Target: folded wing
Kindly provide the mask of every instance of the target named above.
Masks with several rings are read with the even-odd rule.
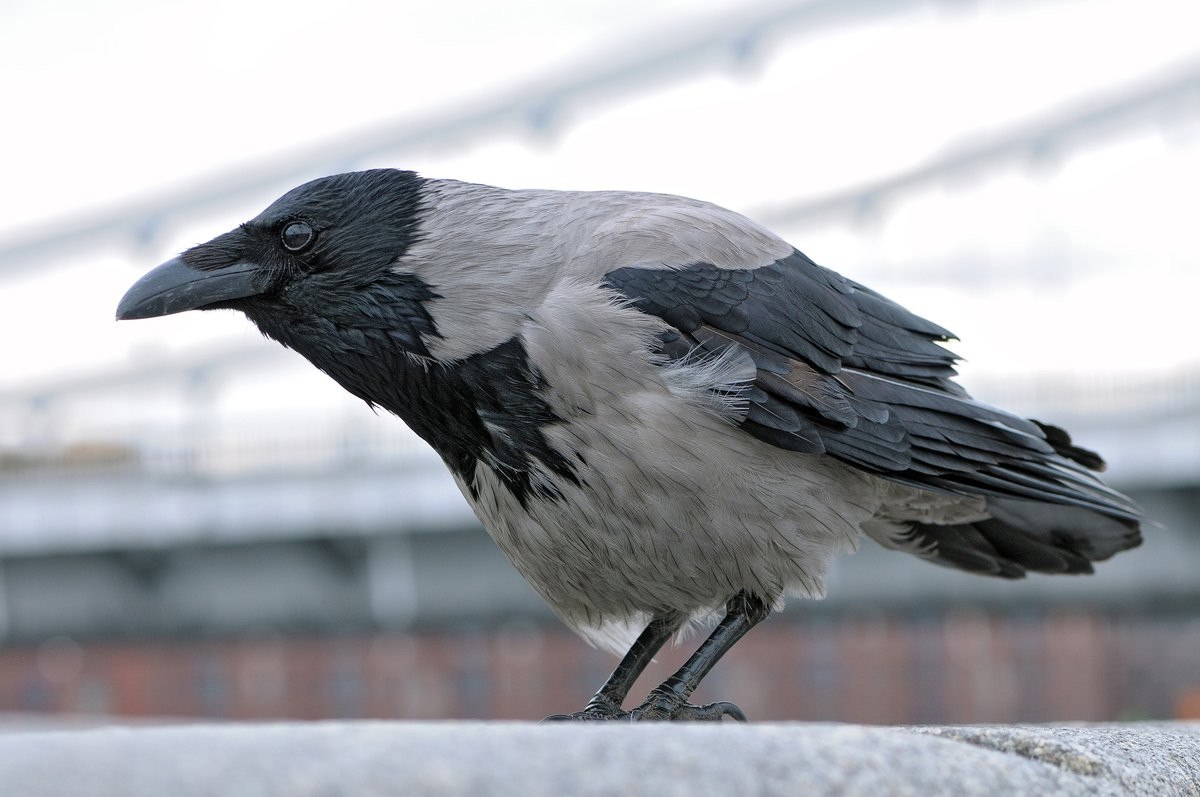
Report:
[[[933,491],[986,498],[995,519],[985,527],[913,525],[910,531],[927,550],[978,550],[985,541],[990,555],[1012,560],[1012,566],[992,567],[996,575],[1018,575],[1026,569],[1079,573],[1081,562],[1103,558],[1138,543],[1139,511],[1127,498],[1106,486],[1090,472],[1104,465],[1098,455],[1074,445],[1062,429],[1022,418],[974,400],[953,380],[955,355],[941,346],[952,334],[797,252],[758,268],[727,269],[700,262],[681,267],[624,267],[606,274],[606,283],[641,311],[662,318],[672,329],[662,337],[661,350],[668,359],[722,354],[732,348],[754,360],[757,378],[743,390],[749,408],[740,426],[745,432],[780,448],[830,456],[883,477]],[[1046,551],[1023,550],[1009,531],[1018,531]],[[942,561],[962,568],[974,554],[959,553],[962,562]],[[1054,512],[1038,505],[1086,510]],[[995,538],[1011,555],[996,550]]]

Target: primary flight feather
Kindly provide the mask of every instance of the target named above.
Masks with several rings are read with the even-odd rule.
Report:
[[[694,707],[686,699],[720,656],[789,594],[820,597],[831,556],[854,549],[860,536],[940,564],[994,576],[1091,572],[1091,563],[1140,544],[1138,508],[1093,475],[1103,461],[1057,428],[974,401],[955,381],[948,331],[826,268],[747,218],[708,203],[656,193],[507,190],[387,169],[324,177],[293,189],[252,220],[158,267],[133,286],[119,304],[118,318],[143,318],[194,309],[240,309],[268,336],[300,353],[356,396],[398,415],[439,453],[489,534],[561,619],[589,640],[621,651],[640,632],[609,681],[573,719],[718,719],[742,714],[731,702]],[[690,620],[724,609],[724,620],[678,672],[629,712],[621,707],[634,680],[665,641]]]

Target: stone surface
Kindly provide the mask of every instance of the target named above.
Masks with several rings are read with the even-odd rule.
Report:
[[[892,795],[1096,794],[1200,795],[1200,724],[1139,724],[1082,726],[872,727],[830,724],[670,725],[538,725],[518,723],[460,723],[326,722],[318,723],[194,725],[22,731],[0,732],[0,794],[40,797],[78,794],[169,797],[218,794],[233,797],[429,794],[596,795]]]

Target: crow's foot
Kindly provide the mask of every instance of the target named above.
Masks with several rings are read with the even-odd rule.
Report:
[[[591,700],[583,710],[569,714],[557,714],[546,717],[542,722],[573,721],[599,721],[626,720],[630,718],[628,712],[623,712],[620,707],[611,701],[598,695]]]
[[[743,723],[747,721],[745,714],[738,706],[730,702],[722,701],[699,706],[680,702],[652,692],[650,698],[642,705],[628,712],[623,711],[610,701],[594,698],[584,710],[567,714],[557,714],[546,717],[542,722],[577,721],[619,721],[642,722],[671,721],[698,721],[719,722],[726,716]]]
[[[746,714],[736,705],[725,700],[699,706],[688,703],[683,703],[673,706],[664,704],[651,700],[628,713],[627,719],[631,721],[696,721],[719,722],[726,716],[740,722],[747,722]]]

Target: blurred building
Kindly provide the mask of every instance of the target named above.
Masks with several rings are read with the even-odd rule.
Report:
[[[901,722],[1047,721],[1200,716],[1200,366],[1191,350],[1197,268],[1190,240],[1194,201],[1195,123],[1200,74],[1196,61],[1158,63],[1178,50],[1194,56],[1194,25],[1172,24],[1170,2],[1131,13],[1165,35],[1123,30],[1120,49],[1098,34],[1127,14],[1112,3],[783,2],[729,7],[706,22],[685,19],[569,67],[445,112],[381,119],[378,97],[394,95],[399,68],[356,69],[344,82],[361,89],[371,124],[293,156],[255,158],[252,166],[205,176],[199,165],[166,193],[0,236],[0,283],[10,300],[0,324],[32,305],[71,334],[66,345],[28,325],[2,328],[6,357],[40,345],[35,377],[0,378],[0,711],[162,717],[536,717],[579,708],[616,662],[566,633],[481,530],[436,457],[392,418],[377,418],[343,398],[308,400],[328,382],[274,345],[220,326],[219,349],[162,350],[149,327],[125,361],[87,362],[89,339],[112,334],[110,309],[136,272],[109,267],[101,291],[91,257],[145,261],[184,244],[198,218],[210,234],[305,177],[420,158],[457,177],[461,149],[476,148],[475,174],[512,176],[509,184],[590,185],[562,165],[628,166],[646,189],[663,189],[648,164],[691,147],[671,177],[682,193],[702,175],[734,173],[727,198],[798,243],[848,255],[831,266],[884,291],[930,291],[959,322],[986,311],[993,350],[1019,349],[1015,362],[965,382],[977,397],[1062,426],[1111,461],[1111,483],[1133,495],[1160,525],[1145,530],[1145,546],[1098,567],[1096,576],[999,582],[944,569],[870,545],[837,563],[825,602],[795,602],[740,643],[706,681],[697,699],[735,699],[753,718]],[[314,34],[323,49],[387,27],[338,18],[290,29],[288,53]],[[533,43],[464,29],[452,15],[457,53],[488,43],[541,57]],[[982,48],[982,82],[935,84],[966,69],[973,48]],[[688,645],[664,652],[639,689],[661,678],[686,655]],[[1071,328],[1095,342],[1085,368],[1082,347],[1047,345]],[[1043,198],[1030,174],[1064,173],[1058,198]],[[504,9],[524,29],[543,21],[560,42],[571,22],[533,20]],[[981,174],[996,176],[997,203],[969,189]],[[269,53],[278,17],[266,13],[260,44]],[[1069,155],[1095,149],[1108,153],[1073,170]],[[467,85],[489,78],[479,64],[461,70]],[[408,86],[450,95],[424,74]],[[1118,299],[1098,310],[1086,298],[1107,292]],[[273,153],[292,152],[300,143],[270,141]],[[907,220],[888,236],[878,231],[898,215]],[[245,93],[240,65],[228,93]],[[752,169],[780,178],[753,185]],[[1154,358],[1167,336],[1175,353]],[[556,155],[537,154],[558,136]],[[520,153],[509,138],[535,142]]]
[[[7,457],[0,472],[0,710],[225,717],[450,716],[531,718],[576,706],[601,682],[614,659],[587,648],[558,625],[477,524],[433,453],[413,443],[400,423],[386,418],[337,428],[213,435],[186,424],[135,441],[93,440]],[[1187,374],[1171,385],[1126,385],[1107,396],[1096,386],[1023,395],[1011,382],[1003,401],[1068,423],[1079,440],[1099,445],[1119,465],[1113,476],[1164,526],[1147,528],[1145,546],[1099,566],[1095,577],[995,581],[944,569],[870,545],[837,563],[827,601],[794,601],[786,613],[753,632],[704,685],[706,696],[735,695],[754,716],[875,722],[1099,719],[1193,715],[1200,695],[1200,477],[1200,447],[1181,443],[1200,426],[1200,394]],[[648,681],[681,659],[683,648],[665,655]]]

